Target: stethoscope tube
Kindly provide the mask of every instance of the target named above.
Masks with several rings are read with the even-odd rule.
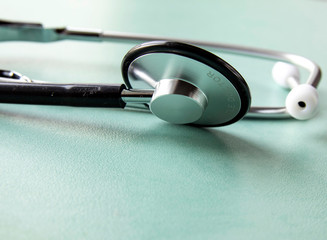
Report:
[[[2,82],[0,85],[0,102],[3,103],[29,104],[48,105],[78,106],[81,107],[99,107],[120,108],[124,108],[126,104],[122,99],[122,91],[126,88],[124,84],[100,85],[98,84],[94,85],[66,84],[30,83],[21,83],[15,84]]]
[[[127,103],[132,104],[140,103],[145,104],[149,103],[153,94],[153,90],[127,90],[125,84],[60,84],[20,82],[14,83],[4,82],[0,82],[0,102],[3,103],[26,104],[49,105],[67,106],[86,107],[124,108]]]

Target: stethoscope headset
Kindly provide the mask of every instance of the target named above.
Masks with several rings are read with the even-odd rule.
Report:
[[[54,84],[32,80],[27,77],[13,71],[0,70],[0,103],[7,103],[78,106],[95,107],[123,108],[127,105],[136,104],[140,106],[145,106],[154,114],[165,121],[177,124],[192,124],[200,126],[224,126],[235,122],[243,118],[246,114],[253,117],[279,118],[290,117],[303,120],[313,117],[317,113],[318,100],[317,87],[321,77],[321,71],[318,65],[306,58],[292,54],[209,42],[193,41],[182,39],[165,39],[158,42],[159,37],[76,29],[68,27],[62,28],[44,28],[41,24],[35,23],[0,21],[0,41],[19,41],[50,42],[62,40],[146,42],[132,48],[125,56],[121,66],[122,74],[125,84]],[[251,95],[247,84],[239,72],[229,64],[214,54],[194,45],[202,46],[229,53],[247,55],[274,60],[278,61],[272,70],[273,78],[283,87],[292,89],[286,99],[285,107],[251,107]],[[300,80],[298,66],[307,69],[310,73],[306,83],[300,84]]]

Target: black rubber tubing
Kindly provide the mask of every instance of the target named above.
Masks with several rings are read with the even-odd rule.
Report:
[[[121,97],[122,90],[126,88],[124,84],[111,85],[91,84],[58,84],[36,83],[0,83],[0,103],[30,104],[47,105],[62,105],[66,106],[91,107],[124,108],[126,104]]]

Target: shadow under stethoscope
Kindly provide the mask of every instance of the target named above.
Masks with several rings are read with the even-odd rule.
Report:
[[[185,125],[176,125],[167,123],[160,120],[154,121],[151,125],[146,127],[143,123],[138,127],[136,122],[132,126],[124,127],[120,122],[119,125],[112,121],[105,122],[93,120],[89,121],[85,118],[81,120],[73,119],[68,119],[65,117],[60,117],[46,116],[35,113],[20,112],[16,110],[4,110],[0,109],[0,118],[7,118],[15,120],[18,125],[20,120],[32,127],[43,128],[44,132],[49,128],[55,129],[57,135],[61,133],[63,136],[73,132],[75,137],[86,137],[88,141],[92,141],[92,137],[108,139],[115,139],[125,145],[128,138],[128,144],[135,144],[144,146],[151,143],[151,146],[160,145],[161,149],[166,146],[168,150],[170,147],[193,151],[203,151],[207,154],[212,154],[211,156],[221,157],[223,158],[243,155],[248,158],[259,159],[269,155],[271,158],[275,153],[267,149],[239,136],[228,133],[222,128],[202,128]],[[110,109],[110,111],[119,111],[119,114],[127,114],[130,116],[131,112],[126,112],[119,109]],[[145,114],[142,112],[134,112],[134,114]],[[23,131],[20,127],[18,131]]]

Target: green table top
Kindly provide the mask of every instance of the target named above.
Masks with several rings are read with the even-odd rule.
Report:
[[[167,124],[147,112],[121,110],[0,104],[0,239],[265,239],[327,239],[327,233],[327,112],[327,89],[324,77],[319,87],[320,101],[320,113],[311,121],[281,120],[257,120],[245,119],[229,126],[218,128],[199,128]],[[206,40],[291,52],[308,57],[320,64],[323,72],[327,71],[327,44],[326,21],[327,2],[322,0],[253,1],[141,1],[123,0],[119,1],[91,0],[26,1],[6,0],[1,3],[1,19],[43,22],[47,26],[72,26]],[[35,79],[59,83],[64,82],[121,83],[120,62],[124,55],[132,46],[128,44],[65,42],[45,44],[9,42],[0,44],[0,69],[13,69]],[[273,81],[270,73],[272,64],[252,59],[223,55],[243,74],[252,88],[253,104],[282,105],[288,91],[280,89]]]

